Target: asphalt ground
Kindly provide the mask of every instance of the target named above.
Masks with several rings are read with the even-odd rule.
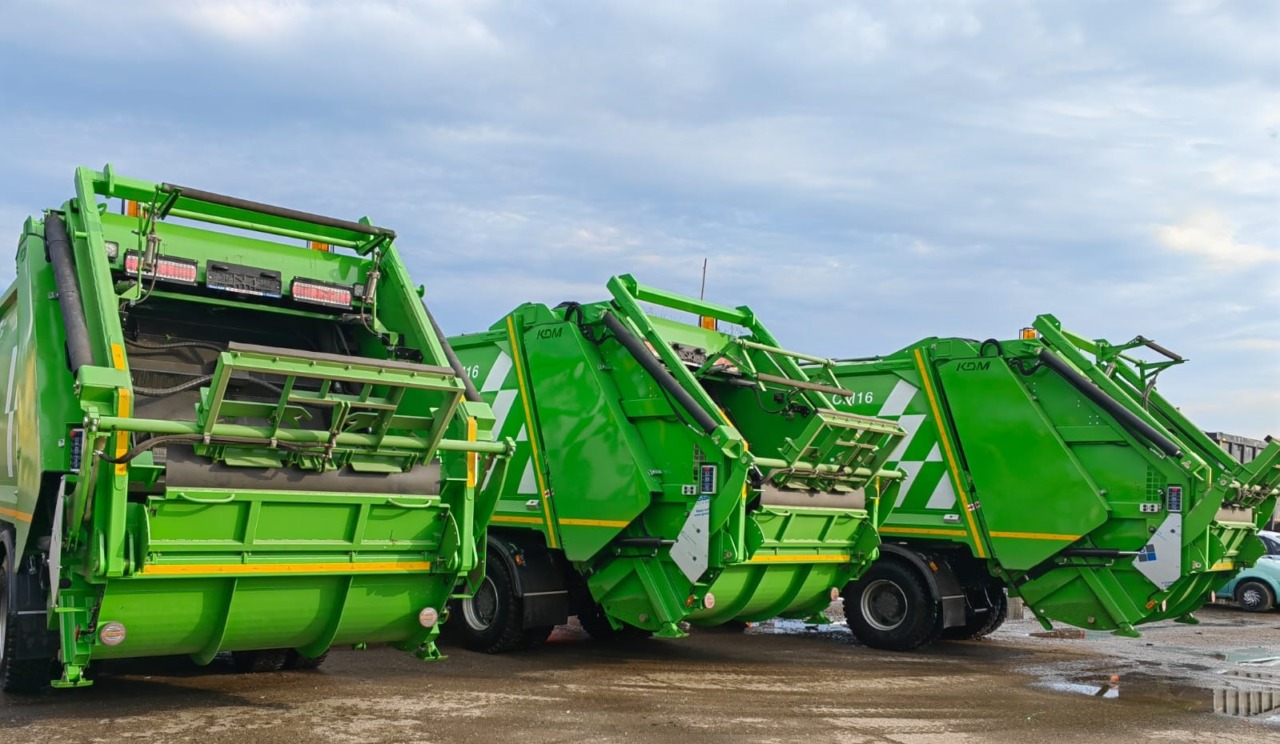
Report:
[[[445,661],[425,663],[392,649],[335,650],[320,671],[239,674],[223,660],[201,669],[180,658],[103,664],[93,687],[24,698],[0,695],[0,744],[35,742],[335,742],[459,742],[531,744],[558,742],[819,742],[921,744],[984,742],[1214,742],[1220,744],[1280,741],[1280,710],[1248,716],[1214,713],[1215,704],[1280,694],[1280,613],[1253,614],[1207,607],[1200,626],[1165,623],[1145,627],[1141,640],[1089,634],[1044,639],[1034,621],[1012,620],[987,640],[945,643],[914,653],[882,652],[859,646],[840,624],[816,627],[793,622],[768,622],[741,632],[695,630],[690,638],[611,645],[590,641],[575,624],[558,629],[546,647],[519,655],[489,656],[449,647]]]

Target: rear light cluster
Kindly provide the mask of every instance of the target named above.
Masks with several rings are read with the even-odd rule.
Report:
[[[353,292],[350,286],[322,283],[309,280],[295,279],[291,286],[291,295],[297,301],[334,307],[348,308],[352,306]]]
[[[206,267],[205,286],[211,290],[270,298],[281,298],[281,272],[210,260]],[[363,297],[365,287],[361,283],[353,286],[296,278],[290,284],[290,296],[297,302],[334,308],[351,308],[355,299]],[[159,255],[153,268],[143,272],[143,278],[193,286],[199,284],[199,263],[194,260]],[[129,250],[124,257],[124,270],[129,275],[138,277],[141,263],[140,253]],[[114,261],[120,247],[114,243],[107,243],[108,258]]]
[[[191,285],[196,285],[198,278],[198,265],[196,261],[166,257],[160,257],[152,268],[145,272],[145,277],[176,283]],[[125,272],[136,277],[139,273],[140,259],[138,252],[128,252],[125,257]]]

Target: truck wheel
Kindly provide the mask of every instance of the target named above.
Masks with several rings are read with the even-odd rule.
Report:
[[[232,652],[233,663],[236,671],[243,673],[261,673],[281,670],[286,661],[289,650],[281,649],[238,651]]]
[[[1008,616],[1008,598],[1003,591],[1000,591],[995,605],[986,622],[972,637],[976,639],[988,636],[1002,626]]]
[[[327,657],[328,651],[323,652],[315,657],[308,657],[301,654],[298,651],[290,649],[287,654],[283,666],[284,669],[296,670],[313,670],[318,668],[323,664]]]
[[[49,686],[51,675],[51,660],[39,659],[15,659],[14,654],[19,645],[17,635],[19,631],[16,609],[10,606],[9,591],[11,583],[15,578],[11,564],[11,557],[7,554],[0,562],[0,689],[10,694],[35,694]]]
[[[486,653],[502,653],[526,649],[540,644],[550,634],[551,628],[530,629],[528,634],[522,626],[522,605],[515,593],[514,582],[506,561],[491,548],[486,558],[486,574],[472,598],[460,600],[457,612],[451,614],[450,624],[457,623],[457,634],[463,646],[471,650]]]
[[[652,636],[653,632],[629,625],[624,624],[623,628],[615,628],[610,624],[602,607],[598,604],[593,603],[590,610],[578,614],[579,623],[592,639],[604,642],[621,642],[646,639]]]
[[[1275,598],[1267,585],[1258,581],[1248,580],[1241,583],[1237,588],[1235,593],[1237,601],[1242,609],[1252,612],[1263,612],[1271,610],[1275,605]]]
[[[846,585],[843,594],[846,619],[851,630],[861,642],[872,648],[900,651],[917,649],[935,641],[940,634],[940,607],[916,571],[898,561],[881,561],[872,565],[861,579]]]
[[[989,602],[987,611],[981,614],[966,612],[966,621],[965,625],[943,629],[942,638],[949,640],[972,640],[981,638],[989,635],[1002,625],[1007,617],[1008,609],[1008,602],[1007,597],[1002,590],[991,590],[987,596],[994,594],[994,599]]]

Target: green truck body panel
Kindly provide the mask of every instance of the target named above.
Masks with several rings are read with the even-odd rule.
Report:
[[[1154,388],[1155,374],[1182,359],[1143,339],[1117,346],[1064,333],[1052,316],[1039,317],[1034,338],[1007,341],[928,338],[887,357],[839,363],[833,374],[853,394],[839,401],[844,410],[898,421],[908,434],[890,464],[906,473],[898,500],[882,528],[883,539],[917,546],[959,550],[981,561],[1044,621],[1058,621],[1081,627],[1129,632],[1140,623],[1185,616],[1205,602],[1211,590],[1239,567],[1256,559],[1262,549],[1254,534],[1274,508],[1280,474],[1280,444],[1273,443],[1252,463],[1239,465],[1178,412]],[[1132,350],[1146,345],[1168,356],[1157,362],[1142,361]],[[1047,364],[1055,358],[1079,374],[1076,384]],[[1139,424],[1108,410],[1088,394],[1108,399]],[[1171,449],[1163,452],[1151,433]]]
[[[561,552],[613,624],[680,636],[680,621],[710,624],[778,616],[811,616],[829,604],[832,590],[856,575],[876,556],[880,495],[891,493],[899,473],[882,467],[902,432],[895,424],[834,411],[826,390],[837,390],[829,379],[813,383],[746,308],[726,308],[645,287],[626,276],[610,280],[611,301],[553,308],[523,304],[487,332],[452,338],[450,342],[496,415],[498,436],[516,440],[510,476],[497,504],[492,528],[538,534],[548,550]],[[646,312],[640,302],[737,326],[738,335]],[[664,372],[647,370],[605,322],[610,316]],[[687,396],[692,412],[658,379],[665,376]]]
[[[206,663],[219,651],[289,649],[314,657],[336,643],[391,642],[431,658],[438,628],[419,621],[425,607],[442,610],[463,576],[479,575],[484,532],[505,468],[506,444],[492,442],[492,413],[485,403],[464,400],[464,380],[453,370],[387,230],[119,176],[109,169],[76,171],[76,198],[25,224],[18,249],[16,279],[0,303],[0,393],[8,392],[0,442],[8,448],[0,473],[0,526],[12,531],[12,563],[42,577],[49,631],[56,632],[64,685],[82,684],[90,659],[184,653]],[[73,374],[68,349],[73,322],[63,314],[47,242],[50,219],[65,222],[91,359]],[[124,625],[123,641],[106,644],[97,632],[111,622]],[[479,491],[481,476],[493,483],[492,495]],[[134,201],[130,215],[107,210]]]

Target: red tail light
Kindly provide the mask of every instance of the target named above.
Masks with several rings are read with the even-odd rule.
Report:
[[[348,308],[352,305],[353,295],[351,287],[299,279],[295,279],[291,286],[291,295],[296,301],[333,307]]]
[[[195,260],[180,259],[162,256],[158,258],[154,267],[145,273],[145,277],[149,278],[154,277],[159,280],[190,285],[196,285],[198,278],[198,264]],[[125,272],[135,276],[139,274],[140,257],[137,252],[128,252],[125,257]]]

